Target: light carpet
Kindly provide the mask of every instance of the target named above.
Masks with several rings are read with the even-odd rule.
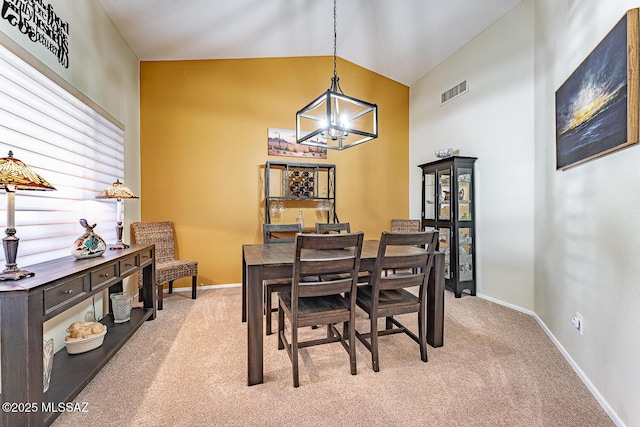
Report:
[[[615,425],[534,319],[530,316],[482,299],[465,295],[459,300],[446,292],[444,348],[428,348],[428,363],[421,363],[417,344],[404,334],[381,337],[380,342],[380,373],[372,372],[369,352],[361,343],[357,344],[358,375],[350,376],[348,356],[340,344],[336,343],[301,350],[300,388],[292,387],[291,363],[285,351],[278,351],[276,334],[264,338],[264,384],[247,387],[246,324],[241,322],[241,291],[239,287],[199,291],[197,300],[191,300],[188,293],[176,293],[166,296],[164,307],[155,320],[146,322],[76,398],[75,402],[88,402],[88,413],[64,413],[55,421],[54,426],[124,425],[129,426],[339,426],[610,426]],[[359,330],[367,330],[368,320],[360,313],[357,322]],[[415,316],[399,316],[409,327],[416,324]],[[309,330],[303,334],[326,334],[325,329]]]

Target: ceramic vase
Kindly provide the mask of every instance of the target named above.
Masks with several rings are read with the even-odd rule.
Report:
[[[81,219],[80,223],[85,229],[85,233],[76,239],[72,246],[71,251],[72,255],[77,258],[80,259],[90,258],[100,256],[106,251],[106,243],[99,235],[93,232],[93,229],[97,224],[90,226],[85,219]]]

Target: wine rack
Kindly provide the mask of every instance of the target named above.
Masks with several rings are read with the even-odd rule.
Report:
[[[321,164],[278,162],[266,162],[265,167],[265,223],[272,223],[275,217],[280,215],[287,209],[310,209],[320,212],[327,222],[339,222],[336,209],[336,166],[331,164]]]

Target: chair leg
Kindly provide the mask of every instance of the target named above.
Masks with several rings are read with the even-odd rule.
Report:
[[[371,329],[371,335],[370,340],[371,344],[372,366],[374,372],[379,372],[378,344],[377,319],[376,317],[370,315]]]
[[[293,383],[294,387],[299,387],[299,378],[298,355],[298,336],[297,325],[292,322],[291,327],[291,356],[293,375]]]
[[[192,299],[196,299],[197,280],[197,276],[192,276]]]
[[[157,300],[157,309],[159,310],[163,310],[163,284],[158,284],[157,287],[157,291],[158,295]]]
[[[266,327],[266,335],[272,335],[272,293],[267,286],[265,300]]]
[[[427,353],[426,330],[426,313],[425,315],[426,310],[423,310],[421,306],[418,316],[419,340],[421,359],[424,363],[428,361]]]
[[[283,339],[284,329],[284,312],[280,306],[279,304],[278,311],[278,350],[280,350],[284,349],[284,343]]]
[[[392,317],[386,317],[385,320],[385,328],[388,330],[393,329],[393,326]]]
[[[355,316],[352,314],[350,322],[344,322],[343,329],[344,332],[348,332],[345,330],[348,330],[349,338],[349,352],[351,372],[352,375],[357,375],[356,357],[355,328],[354,324],[355,322]]]
[[[172,294],[173,290],[173,281],[169,281],[168,284],[168,293],[171,294]]]

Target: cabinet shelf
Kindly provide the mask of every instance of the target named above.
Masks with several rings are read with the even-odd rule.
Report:
[[[107,363],[142,324],[153,315],[153,309],[135,308],[131,310],[131,319],[127,322],[118,324],[114,323],[112,313],[106,316],[100,321],[108,327],[102,346],[85,353],[69,355],[64,348],[57,352],[54,357],[49,389],[44,395],[44,403],[71,402],[90,381]],[[45,425],[50,425],[59,413],[45,413]]]
[[[277,212],[288,209],[287,202],[291,204],[295,202],[318,202],[317,210],[326,214],[326,222],[339,222],[336,207],[336,165],[328,164],[296,163],[288,162],[274,162],[270,161],[265,163],[265,223],[272,223],[273,217]],[[274,209],[274,203],[278,204],[278,209]],[[292,205],[297,208],[301,206]],[[294,194],[299,192],[303,194]]]
[[[316,197],[294,196],[271,196],[270,195],[269,200],[300,200],[304,201],[305,200],[313,201],[328,200],[332,200],[331,198],[327,197]]]

